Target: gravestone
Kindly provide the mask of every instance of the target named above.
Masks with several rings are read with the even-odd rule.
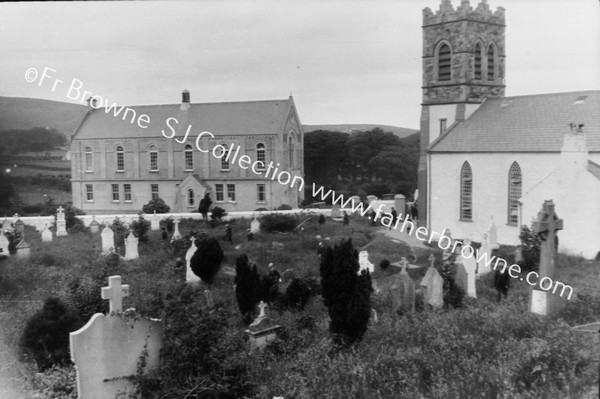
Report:
[[[182,237],[179,231],[179,225],[180,221],[179,219],[175,219],[174,222],[174,232],[170,242],[172,242]]]
[[[191,245],[187,251],[185,256],[186,264],[186,283],[195,283],[200,282],[201,278],[197,276],[192,270],[190,262],[194,254],[198,249],[195,243],[196,239],[193,235],[190,239]]]
[[[37,231],[42,231],[46,225],[42,219],[41,220],[41,216],[38,216],[38,218],[35,223],[36,232]]]
[[[114,233],[111,228],[107,225],[102,231],[101,233],[102,245],[102,252],[104,253],[108,253],[114,250],[115,245],[114,242]]]
[[[489,227],[487,231],[489,239],[491,246],[492,249],[496,249],[499,248],[497,237],[497,229],[494,222],[494,218],[495,217],[491,216],[491,221]]]
[[[7,232],[12,230],[12,226],[10,221],[8,221],[6,217],[5,218],[2,224],[2,229],[6,232]]]
[[[57,208],[57,212],[56,219],[57,217],[56,234],[58,236],[65,236],[67,235],[65,218],[64,209],[61,205]]]
[[[331,209],[331,218],[341,218],[342,216],[341,212],[340,207],[339,205],[333,205]]]
[[[362,270],[366,270],[370,272],[368,273],[373,273],[375,269],[374,264],[369,261],[368,252],[366,251],[360,251],[359,254],[359,262],[360,268],[358,272],[359,275],[362,271]]]
[[[29,258],[31,250],[30,245],[26,242],[24,238],[17,244],[16,249],[16,254],[17,258],[20,258],[25,259]]]
[[[3,227],[0,231],[0,255],[3,255],[8,256],[9,254],[9,241],[7,237],[6,237],[4,233],[4,229]]]
[[[208,308],[212,308],[211,309],[215,307],[214,299],[213,298],[212,291],[211,291],[207,289],[204,292],[207,302],[207,303]]]
[[[401,273],[397,274],[393,277],[393,283],[390,290],[392,298],[392,308],[394,312],[400,311],[401,313],[414,311],[415,303],[415,286],[414,282],[407,272],[408,263],[404,257],[402,260],[402,269]]]
[[[279,331],[280,326],[275,324],[266,314],[265,310],[267,306],[265,302],[261,301],[258,306],[260,308],[260,312],[258,316],[249,327],[246,332],[249,338],[250,351],[264,349],[269,341],[276,339],[278,329]]]
[[[555,275],[555,261],[558,242],[557,231],[563,230],[563,220],[558,218],[555,212],[555,206],[552,200],[546,200],[542,208],[533,224],[533,233],[537,234],[541,240],[540,252],[539,277],[538,282],[545,278],[554,279]],[[529,308],[530,312],[545,315],[551,314],[553,310],[553,302],[552,294],[545,291],[537,285],[531,288],[530,297],[530,304]]]
[[[89,226],[90,230],[90,232],[94,234],[98,233],[100,228],[100,225],[97,220],[96,222],[95,216],[93,216],[93,219]]]
[[[492,246],[487,231],[484,235],[484,240],[480,248],[477,252],[477,259],[479,259],[477,270],[477,274],[482,275],[486,275],[492,271],[492,262],[486,262],[486,258],[489,261],[492,259]]]
[[[475,278],[477,267],[477,263],[475,257],[474,250],[471,246],[471,242],[468,238],[464,243],[464,244],[461,250],[461,262],[463,265],[467,274],[467,289],[466,294],[471,297],[476,298],[476,289]]]
[[[259,220],[255,218],[254,218],[250,224],[250,231],[254,234],[258,234],[260,231],[260,227],[261,225]]]
[[[150,219],[151,225],[151,230],[154,231],[160,230],[160,219],[158,215],[157,216],[156,211],[154,211]]]
[[[22,220],[18,219],[14,224],[14,227],[15,233],[19,234],[21,236],[24,234],[25,226],[24,222]]]
[[[126,251],[125,252],[125,259],[130,260],[139,258],[138,247],[138,239],[131,231],[130,233],[126,239],[125,242]]]
[[[423,300],[426,310],[428,305],[438,309],[443,308],[443,279],[436,268],[431,265],[427,270],[420,284],[423,292]],[[432,265],[435,260],[433,259]]]
[[[42,242],[51,242],[53,239],[53,235],[51,230],[49,228],[47,223],[41,233]]]
[[[111,314],[107,316],[100,313],[95,314],[84,327],[70,334],[70,342],[71,358],[76,366],[78,399],[107,399],[135,397],[134,377],[145,373],[158,366],[160,350],[162,346],[162,327],[160,321],[141,318],[135,314],[134,310],[122,313],[122,297],[128,295],[129,289],[127,285],[121,286],[121,276],[110,276],[109,285],[101,290],[103,300],[108,298]]]

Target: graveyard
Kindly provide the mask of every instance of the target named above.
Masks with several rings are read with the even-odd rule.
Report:
[[[38,229],[27,225],[22,229],[29,251],[25,256],[12,255],[0,262],[0,377],[9,384],[0,388],[0,398],[76,398],[78,389],[91,390],[87,378],[106,393],[108,384],[119,393],[101,397],[186,398],[282,398],[345,397],[386,398],[411,397],[442,398],[487,397],[585,397],[597,387],[598,334],[574,328],[598,321],[600,306],[598,263],[558,253],[554,263],[556,278],[575,287],[571,300],[555,299],[553,312],[543,315],[530,311],[531,287],[513,278],[507,296],[498,301],[493,272],[474,276],[472,265],[464,264],[465,289],[461,295],[433,298],[434,287],[442,281],[432,266],[440,266],[448,256],[435,246],[411,245],[381,226],[374,226],[366,219],[352,214],[347,224],[328,219],[322,224],[314,214],[287,217],[302,227],[288,232],[268,231],[265,217],[258,228],[251,219],[238,218],[211,225],[201,220],[182,219],[170,227],[166,241],[160,229],[148,229],[146,238],[136,237],[127,229],[112,228],[97,223],[79,232],[64,234],[64,226]],[[330,320],[321,285],[319,242],[330,248],[349,238],[362,267],[371,272],[370,315],[363,338],[349,346],[336,345],[330,332]],[[236,297],[236,262],[244,253],[262,277],[268,275],[270,263],[280,276],[275,299],[255,304],[249,323],[244,321]],[[47,298],[58,298],[70,318],[69,328],[45,340],[59,348],[40,359],[24,350],[24,334],[31,319],[48,305]],[[213,237],[223,250],[224,258],[211,284],[204,283],[189,267],[197,243]],[[305,292],[301,306],[287,300],[293,284]],[[495,252],[514,262],[514,248],[501,246]],[[120,339],[94,330],[101,323]],[[232,243],[224,239],[226,224],[232,227]],[[47,333],[59,324],[41,324]]]

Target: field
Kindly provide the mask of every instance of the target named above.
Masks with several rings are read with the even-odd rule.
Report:
[[[416,264],[425,265],[429,252],[393,242],[363,221],[354,216],[347,227],[329,221],[322,226],[310,220],[301,234],[260,233],[251,243],[245,239],[249,220],[233,220],[234,244],[223,241],[224,225],[210,228],[201,222],[185,221],[180,224],[180,232],[201,231],[219,239],[226,256],[212,289],[217,306],[215,311],[207,312],[203,287],[185,287],[185,267],[177,266],[176,257],[168,244],[161,241],[159,232],[151,232],[149,242],[140,244],[140,260],[114,262],[100,256],[100,236],[80,233],[42,244],[38,233],[28,229],[26,235],[32,247],[31,259],[24,261],[13,257],[0,263],[0,379],[0,397],[23,398],[73,398],[73,367],[67,366],[39,373],[31,360],[20,356],[18,341],[28,318],[37,311],[48,296],[57,296],[79,313],[85,322],[94,311],[105,311],[106,303],[99,299],[99,287],[107,284],[106,275],[118,274],[132,287],[123,307],[134,307],[144,315],[160,318],[164,321],[167,346],[161,367],[154,379],[160,384],[147,384],[144,398],[250,397],[255,398],[453,398],[477,397],[504,398],[586,398],[597,382],[597,337],[573,331],[572,326],[600,320],[599,264],[565,256],[558,256],[558,279],[572,285],[576,291],[571,301],[562,301],[560,310],[550,318],[533,315],[527,312],[528,287],[517,281],[512,286],[507,300],[498,304],[490,276],[477,281],[478,300],[466,299],[462,308],[420,312],[400,316],[392,313],[390,298],[372,296],[372,307],[377,311],[378,321],[372,320],[362,342],[349,349],[340,350],[333,346],[328,330],[329,317],[320,295],[314,295],[304,310],[270,308],[267,313],[283,328],[278,339],[262,353],[250,355],[246,348],[244,328],[232,289],[236,257],[245,252],[264,275],[270,262],[282,273],[287,270],[297,277],[319,277],[318,235],[335,242],[351,236],[356,249],[367,246],[373,264],[384,258],[396,261],[402,256],[416,256]],[[410,274],[417,282],[424,269],[411,269]],[[273,249],[273,240],[284,245],[284,249]],[[220,327],[207,332],[212,322]],[[375,279],[383,273],[376,266]]]

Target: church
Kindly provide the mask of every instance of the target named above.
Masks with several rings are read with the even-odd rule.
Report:
[[[423,97],[420,126],[421,142],[418,176],[419,195],[418,199],[419,223],[432,231],[450,230],[454,238],[482,241],[484,234],[492,222],[497,227],[499,244],[517,245],[521,225],[531,226],[545,200],[553,199],[557,215],[564,220],[564,229],[559,232],[559,251],[594,258],[600,249],[600,91],[590,91],[505,97],[505,10],[500,6],[493,12],[485,0],[474,7],[464,0],[455,9],[450,0],[442,0],[439,9],[435,12],[428,8],[423,9]]]
[[[114,115],[102,108],[91,107],[71,138],[72,195],[73,205],[89,214],[138,213],[151,199],[162,198],[173,212],[195,212],[205,193],[210,193],[214,205],[229,211],[252,211],[259,209],[275,210],[283,204],[297,209],[305,194],[296,188],[281,184],[263,174],[268,165],[276,164],[291,175],[303,177],[303,132],[293,98],[278,100],[227,102],[194,104],[190,102],[190,92],[183,90],[181,104],[126,107],[128,112],[146,117],[147,128]],[[246,154],[252,161],[255,172],[234,161],[225,150],[219,159],[210,152],[217,145],[224,149],[236,148],[235,157]],[[197,139],[201,132],[211,132]],[[188,129],[193,131],[186,140]]]

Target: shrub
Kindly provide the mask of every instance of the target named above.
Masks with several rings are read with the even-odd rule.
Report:
[[[207,192],[202,200],[201,200],[198,208],[198,212],[202,215],[204,220],[207,220],[207,215],[209,210],[212,203],[209,192]]]
[[[218,241],[214,237],[209,237],[203,239],[196,243],[198,250],[195,252],[190,261],[190,265],[193,272],[207,284],[211,284],[219,269],[224,258],[224,254]]]
[[[291,206],[286,204],[284,204],[280,205],[277,209],[278,210],[292,210],[292,207]]]
[[[522,225],[519,237],[521,244],[522,261],[518,263],[524,271],[537,271],[538,269],[540,258],[540,250],[541,242],[539,236],[525,225]]]
[[[219,207],[214,207],[211,212],[211,219],[215,221],[219,221],[219,223],[222,219],[224,217],[228,214],[227,213],[223,208]]]
[[[260,280],[256,266],[250,267],[248,258],[246,254],[241,254],[236,260],[235,292],[239,310],[242,315],[243,320],[247,325],[252,321],[254,312],[258,301]]]
[[[255,208],[255,212],[269,211],[267,210],[269,209],[262,207],[261,207],[256,209]]]
[[[64,213],[65,217],[65,223],[67,231],[71,234],[82,232],[86,232],[87,228],[84,223],[80,218],[77,218],[78,215],[85,215],[85,212],[77,208],[70,205],[65,205],[65,209]]]
[[[322,225],[323,224],[326,222],[325,216],[322,214],[320,214],[318,218],[318,223]]]
[[[309,300],[311,296],[311,291],[308,284],[304,279],[294,278],[289,285],[286,290],[284,298],[286,306],[292,308],[303,310]]]
[[[128,235],[129,231],[127,227],[124,222],[117,217],[110,226],[114,233],[115,249],[116,252],[125,255],[125,239]]]
[[[157,197],[151,200],[146,204],[142,208],[143,213],[149,214],[153,214],[155,212],[158,214],[170,213],[170,207],[165,203],[163,199]]]
[[[351,239],[344,240],[333,248],[327,247],[321,259],[320,269],[322,288],[322,295],[330,317],[330,330],[336,343],[341,344],[350,344],[361,340],[366,331],[371,311],[371,302],[370,295],[372,290],[370,276],[365,270],[359,275],[358,253],[353,247]]]
[[[272,214],[261,216],[261,230],[268,232],[289,232],[295,229],[298,224],[297,219],[292,215]]]
[[[83,324],[78,316],[74,312],[67,310],[67,307],[57,298],[52,297],[45,300],[43,308],[29,319],[24,330],[20,340],[20,347],[26,354],[32,357],[40,370],[44,370],[54,365],[60,365],[68,363],[70,359],[69,348],[69,333],[82,327]]]
[[[138,219],[133,221],[130,225],[130,228],[134,236],[138,238],[139,242],[147,242],[149,239],[148,232],[150,231],[151,225],[150,221],[145,220],[142,214],[139,214]]]

